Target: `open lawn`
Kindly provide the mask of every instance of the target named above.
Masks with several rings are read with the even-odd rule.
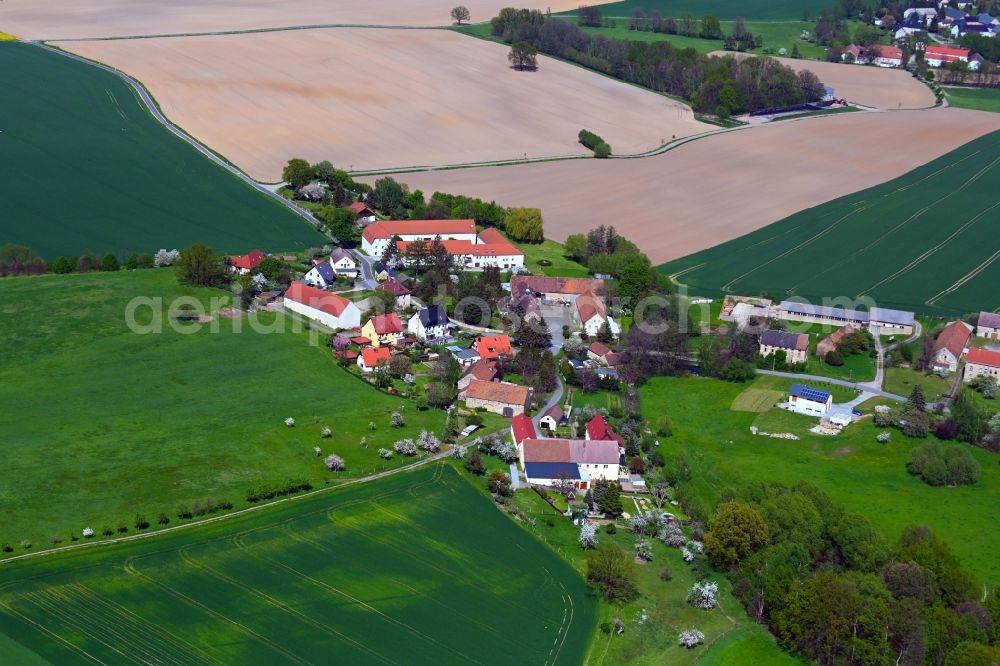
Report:
[[[995,184],[1000,174],[1000,132],[994,132],[889,182],[798,213],[755,232],[662,266],[663,271],[675,276],[697,294],[766,292],[776,299],[796,296],[820,303],[824,298],[843,297],[865,303],[945,315],[995,309],[1000,303],[993,286],[1000,281],[1000,256],[992,223],[1000,213],[1000,199]],[[871,114],[852,114],[823,121],[823,125]]]
[[[1000,112],[1000,89],[978,88],[945,87],[944,91],[950,105],[958,107],[994,112]]]
[[[622,1],[599,5],[602,15],[612,17],[629,17],[633,9],[638,8],[647,12],[656,11],[665,16],[679,17],[689,13],[699,18],[705,14],[711,14],[721,19],[732,19],[742,17],[748,20],[801,19],[804,11],[808,11],[815,16],[821,8],[828,6],[823,0],[777,0],[770,2],[763,0],[624,0]],[[811,29],[812,23],[801,22],[805,29]],[[563,12],[567,14],[576,14],[575,9]]]
[[[154,121],[130,88],[114,74],[19,42],[0,42],[0,85],[5,95],[0,111],[0,197],[4,201],[0,225],[1,240],[28,245],[48,259],[89,250],[100,254],[125,250],[153,252],[203,242],[218,251],[241,253],[257,247],[267,250],[294,249],[323,244],[323,238],[310,225],[277,202],[256,191],[209,160]]]
[[[546,239],[541,243],[521,243],[517,245],[525,254],[524,263],[526,268],[535,274],[568,277],[591,277],[588,269],[581,264],[565,256],[563,244],[550,239]]]
[[[148,271],[5,279],[0,282],[0,427],[4,464],[0,476],[0,542],[33,541],[35,550],[49,546],[54,535],[65,541],[88,525],[97,530],[123,522],[131,531],[135,514],[140,512],[155,526],[160,511],[176,522],[175,507],[212,498],[244,507],[247,488],[282,485],[286,479],[301,478],[319,486],[406,463],[400,455],[384,462],[376,452],[403,437],[415,437],[422,427],[439,433],[445,418],[440,410],[419,411],[410,402],[382,393],[335,365],[322,335],[296,330],[291,321],[269,312],[251,320],[219,318],[184,334],[172,329],[167,310],[179,296],[202,305],[219,298],[212,311],[228,301],[224,291],[178,287],[172,270],[157,269]],[[148,324],[155,313],[163,318],[163,333],[135,334],[125,324],[125,312],[130,300],[153,299],[154,307],[140,306],[135,320]],[[324,454],[337,453],[346,460],[347,469],[338,475],[327,471],[313,449],[318,446]],[[391,412],[404,409],[406,428],[389,427]],[[334,436],[325,440],[320,433],[329,424]],[[287,416],[296,420],[294,428],[284,426]]]
[[[767,411],[773,408],[773,407],[786,396],[781,391],[757,388],[748,388],[736,396],[733,401],[730,408],[734,411],[759,413]]]
[[[315,25],[398,26],[451,26],[450,10],[456,5],[452,0],[322,0],[221,0],[207,4],[198,2],[163,2],[159,0],[77,0],[69,6],[62,0],[4,0],[3,28],[25,39],[42,39],[47,40],[256,30]],[[503,0],[463,0],[474,21],[487,21],[508,3]],[[516,7],[558,11],[579,7],[578,0],[519,0]]]
[[[864,514],[892,542],[907,524],[926,524],[947,541],[965,565],[991,586],[1000,583],[1000,563],[994,555],[1000,539],[993,527],[1000,518],[1000,467],[995,454],[969,447],[983,468],[980,480],[975,486],[956,488],[930,487],[905,472],[909,450],[927,440],[910,440],[894,429],[889,444],[876,442],[877,428],[867,419],[849,426],[843,434],[835,436],[814,435],[806,431],[816,420],[778,412],[759,414],[731,411],[730,405],[747,386],[700,378],[655,378],[642,387],[643,410],[649,420],[667,412],[673,421],[673,437],[660,441],[667,459],[683,450],[691,466],[696,494],[709,508],[728,490],[752,482],[779,482],[791,485],[799,481],[813,482],[848,510]],[[801,437],[797,442],[750,435],[749,425],[762,422],[764,417]],[[756,383],[772,389],[771,378],[759,378]]]
[[[142,81],[157,99],[166,115],[259,180],[277,182],[289,157],[302,157],[314,162],[326,159],[350,171],[591,154],[576,138],[584,127],[602,136],[618,154],[645,152],[661,144],[664,137],[693,135],[713,128],[695,120],[690,107],[664,96],[543,56],[536,72],[518,72],[509,67],[507,46],[467,37],[450,30],[404,30],[353,28],[333,28],[235,35],[61,43],[61,47],[120,68]]]
[[[220,663],[260,664],[329,662],[333,654],[341,664],[402,664],[485,663],[500,655],[514,663],[578,664],[582,661],[595,631],[596,601],[574,569],[508,519],[447,464],[439,463],[421,470],[297,501],[223,522],[152,539],[34,559],[6,566],[0,572],[0,632],[52,663],[118,662],[127,656],[142,662],[197,664]]]
[[[940,378],[937,374],[928,374],[908,368],[887,368],[884,385],[886,391],[905,396],[909,396],[916,384],[921,386],[928,401],[936,401],[942,399],[948,392],[950,385],[949,380]]]
[[[403,174],[396,179],[427,192],[458,192],[507,205],[540,207],[544,214],[546,236],[558,241],[610,220],[621,234],[633,241],[656,263],[670,261],[741,236],[806,209],[902,175],[913,168],[1000,127],[1000,115],[948,108],[888,113],[852,113],[747,127],[701,138],[655,156],[641,159],[581,160]],[[786,247],[803,241],[809,234],[784,232],[773,243]],[[759,269],[762,252],[741,247],[741,260]],[[807,264],[810,275],[830,264],[826,255]],[[869,247],[867,242],[857,245],[853,236],[830,251]],[[786,274],[773,291],[781,291],[790,283]],[[961,206],[972,206],[980,199],[961,197]],[[907,136],[886,149],[888,137]],[[851,169],[831,169],[830,164],[851,163]],[[983,302],[973,309],[994,308]],[[838,271],[840,280],[852,274]],[[685,262],[684,269],[702,262]],[[826,244],[816,244],[824,252]]]

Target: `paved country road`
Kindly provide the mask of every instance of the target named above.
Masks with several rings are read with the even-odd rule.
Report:
[[[801,381],[812,381],[820,383],[827,383],[850,388],[878,396],[887,398],[899,402],[905,402],[906,398],[902,396],[884,391],[880,389],[876,389],[866,384],[853,382],[827,377],[815,375],[757,369],[758,374],[797,379]]]

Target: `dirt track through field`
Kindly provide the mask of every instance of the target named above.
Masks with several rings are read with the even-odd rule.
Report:
[[[542,207],[546,236],[558,240],[601,224],[614,224],[620,232],[637,243],[656,264],[668,261],[743,235],[801,210],[892,179],[992,130],[1000,129],[1000,114],[944,108],[925,111],[855,113],[768,124],[700,139],[655,157],[612,161],[584,160],[397,175],[398,179],[426,192],[441,191],[477,196],[509,205]]]
[[[825,85],[834,89],[834,95],[839,99],[846,99],[853,103],[873,108],[897,110],[902,109],[919,109],[934,106],[935,98],[930,89],[904,70],[871,66],[786,58],[775,58],[780,62],[798,71],[809,70],[816,74]],[[730,52],[715,51],[711,55],[734,55]],[[747,57],[744,53],[736,57]]]
[[[689,107],[662,96],[552,59],[542,58],[537,72],[516,72],[509,67],[506,47],[449,31],[340,28],[218,36],[61,43],[61,47],[122,69],[146,84],[168,118],[260,180],[278,181],[283,164],[291,157],[331,161],[337,166],[354,170],[462,163],[506,159],[590,154],[577,140],[579,129],[586,128],[604,137],[618,153],[644,152],[668,140],[714,129],[695,120]]]
[[[26,39],[65,39],[197,33],[311,25],[445,26],[451,24],[450,12],[458,0],[213,0],[209,3],[198,0],[5,0],[0,8],[0,29]],[[476,22],[487,21],[511,3],[502,0],[462,0]],[[559,11],[577,8],[579,0],[520,0],[514,5],[519,8]]]

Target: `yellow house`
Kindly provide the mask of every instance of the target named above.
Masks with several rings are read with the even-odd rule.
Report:
[[[384,315],[378,315],[370,318],[361,329],[362,336],[369,339],[373,347],[378,347],[382,345],[394,345],[404,338],[406,327],[395,312]]]

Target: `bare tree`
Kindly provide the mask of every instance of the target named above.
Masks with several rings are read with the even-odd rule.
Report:
[[[462,21],[469,21],[471,16],[469,9],[464,6],[456,6],[451,10],[450,15],[453,20],[459,25],[462,25]]]
[[[512,44],[508,58],[513,68],[519,71],[533,71],[537,69],[537,49],[530,42],[520,41]]]
[[[650,489],[651,499],[659,511],[669,499],[672,493],[669,485],[665,483],[656,483]]]

